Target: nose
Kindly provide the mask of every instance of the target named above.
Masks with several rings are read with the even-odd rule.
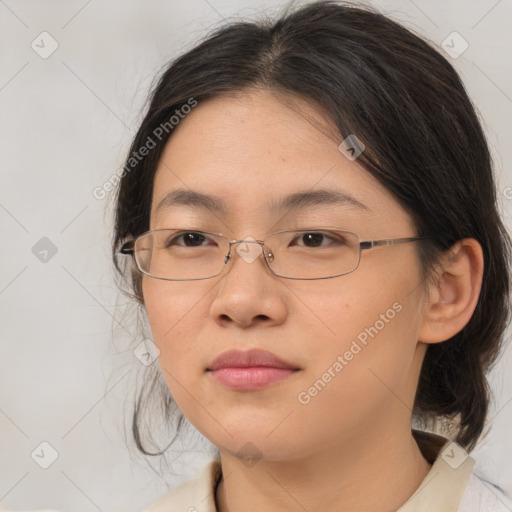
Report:
[[[215,322],[222,326],[235,325],[244,328],[258,324],[269,326],[282,324],[287,316],[287,307],[283,296],[286,289],[282,284],[279,278],[271,272],[262,254],[262,242],[249,237],[243,240],[230,240],[230,249],[224,261],[230,261],[230,267],[220,280],[210,307],[210,313]],[[272,258],[271,254],[266,256]]]

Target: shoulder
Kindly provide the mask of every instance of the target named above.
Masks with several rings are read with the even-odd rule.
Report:
[[[502,492],[499,488],[484,480],[473,472],[470,476],[468,483],[465,489],[459,505],[458,512],[510,512],[512,509],[512,503]]]
[[[169,512],[175,510],[182,510],[185,512],[216,512],[215,501],[215,489],[221,475],[221,467],[220,460],[216,458],[209,461],[203,468],[196,478],[188,481],[179,487],[170,492],[145,509],[144,512]]]

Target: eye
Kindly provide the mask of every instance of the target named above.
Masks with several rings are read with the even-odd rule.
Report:
[[[341,237],[337,236],[332,233],[328,234],[320,232],[303,232],[293,240],[297,242],[296,245],[308,247],[312,248],[315,247],[325,246],[331,244],[325,243],[330,241],[335,243],[343,243],[344,241]]]
[[[184,232],[178,235],[174,235],[168,239],[165,243],[165,247],[178,246],[193,247],[198,247],[203,246],[205,241],[206,242],[209,240],[203,233],[199,232],[189,232]]]

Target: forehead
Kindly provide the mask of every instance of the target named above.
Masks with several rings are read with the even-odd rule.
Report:
[[[350,161],[338,149],[341,137],[322,110],[299,97],[281,97],[267,91],[252,91],[241,94],[220,97],[201,102],[185,117],[173,131],[162,154],[155,177],[152,204],[152,219],[155,220],[157,206],[175,189],[188,189],[221,198],[231,212],[255,212],[257,207],[269,214],[275,211],[274,206],[285,196],[302,191],[322,189],[349,195],[357,202],[367,205],[369,210],[401,208],[390,193],[355,161]]]

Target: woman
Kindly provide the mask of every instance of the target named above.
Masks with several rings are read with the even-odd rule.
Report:
[[[498,215],[489,151],[479,122],[456,72],[444,57],[406,29],[374,11],[320,1],[286,13],[277,22],[237,23],[224,27],[172,63],[157,83],[146,115],[134,139],[119,187],[113,251],[131,265],[130,287],[147,315],[168,394],[161,397],[169,423],[181,414],[218,448],[217,454],[194,480],[165,496],[148,511],[402,511],[507,510],[504,495],[472,473],[473,459],[467,455],[482,434],[489,400],[485,373],[498,356],[508,315],[510,240]],[[453,440],[411,428],[413,420],[426,428],[445,421],[453,428]],[[148,394],[142,394],[135,407],[134,432],[139,448],[146,453],[139,424]]]

